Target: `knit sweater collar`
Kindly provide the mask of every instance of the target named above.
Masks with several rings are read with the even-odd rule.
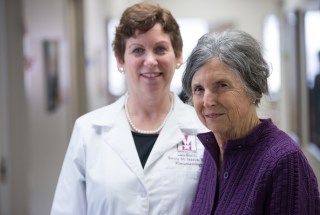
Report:
[[[257,143],[257,139],[261,136],[260,133],[265,132],[267,131],[265,130],[271,130],[276,127],[275,126],[272,121],[271,119],[260,119],[261,123],[249,133],[246,135],[240,138],[230,140],[225,144],[225,148],[224,151],[227,151],[237,149],[252,147]],[[216,139],[212,131],[204,133],[200,133],[197,135],[199,139],[207,150],[212,154],[213,153],[214,154],[218,153],[219,149]]]

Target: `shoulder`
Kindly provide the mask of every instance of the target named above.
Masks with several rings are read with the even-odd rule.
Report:
[[[83,127],[85,128],[95,126],[107,126],[113,123],[116,119],[118,115],[121,111],[123,107],[125,98],[125,96],[121,96],[118,100],[111,104],[97,109],[89,112],[81,116],[76,120],[75,125],[79,127]]]
[[[252,142],[250,148],[247,149],[244,154],[247,156],[253,157],[256,161],[260,161],[255,163],[263,169],[265,168],[271,170],[277,168],[278,164],[284,162],[288,162],[288,159],[293,159],[293,157],[298,156],[304,159],[304,155],[298,144],[285,132],[281,130],[269,120],[263,120],[261,124],[257,130],[251,135],[249,140],[245,139],[248,143]]]
[[[271,119],[265,119],[267,120],[262,120],[262,122],[258,129],[256,130],[254,134],[254,139],[255,137],[257,143],[262,143],[258,145],[260,146],[259,147],[262,151],[271,153],[275,156],[282,156],[285,154],[300,151],[300,147],[296,141],[290,137],[287,133],[280,129],[273,123]]]
[[[271,153],[280,158],[287,155],[294,153],[302,154],[302,153],[301,149],[297,142],[293,139],[285,132],[281,130],[275,126],[271,131],[268,138],[267,142],[269,143],[270,147],[270,153]]]
[[[278,170],[283,173],[284,168],[288,168],[299,169],[302,171],[309,169],[309,164],[305,156],[298,143],[294,140],[285,132],[281,130],[274,125],[271,125],[262,136],[261,142],[264,142],[263,147],[261,147],[261,152],[263,153],[263,157],[264,163],[268,169]]]

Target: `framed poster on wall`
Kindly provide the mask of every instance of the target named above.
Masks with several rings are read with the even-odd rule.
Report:
[[[59,89],[59,74],[58,67],[59,69],[58,62],[58,51],[59,44],[57,40],[44,40],[42,46],[43,46],[44,68],[45,75],[46,93],[46,108],[48,112],[54,112],[57,108],[58,107],[60,102]]]

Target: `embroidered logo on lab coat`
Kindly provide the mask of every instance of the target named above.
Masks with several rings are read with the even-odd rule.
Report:
[[[191,151],[196,152],[197,148],[196,150],[196,139],[195,135],[190,135],[186,134],[185,133],[184,138],[181,143],[182,144],[178,144],[178,151],[180,152],[187,151]]]
[[[201,167],[202,163],[203,148],[201,150],[197,148],[197,138],[195,133],[185,132],[184,131],[184,136],[182,140],[177,146],[176,151],[174,151],[167,157],[171,164],[175,166],[188,166]]]

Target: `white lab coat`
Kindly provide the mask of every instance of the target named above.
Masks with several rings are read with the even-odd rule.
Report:
[[[194,134],[200,132],[207,131],[198,119],[194,110],[191,106],[182,103],[179,97],[175,94],[173,112],[168,119],[159,136],[143,169],[136,149],[124,109],[125,95],[112,104],[84,115],[76,121],[58,182],[50,215],[156,215],[184,215],[189,213],[190,208],[197,184],[201,168],[204,148]]]

